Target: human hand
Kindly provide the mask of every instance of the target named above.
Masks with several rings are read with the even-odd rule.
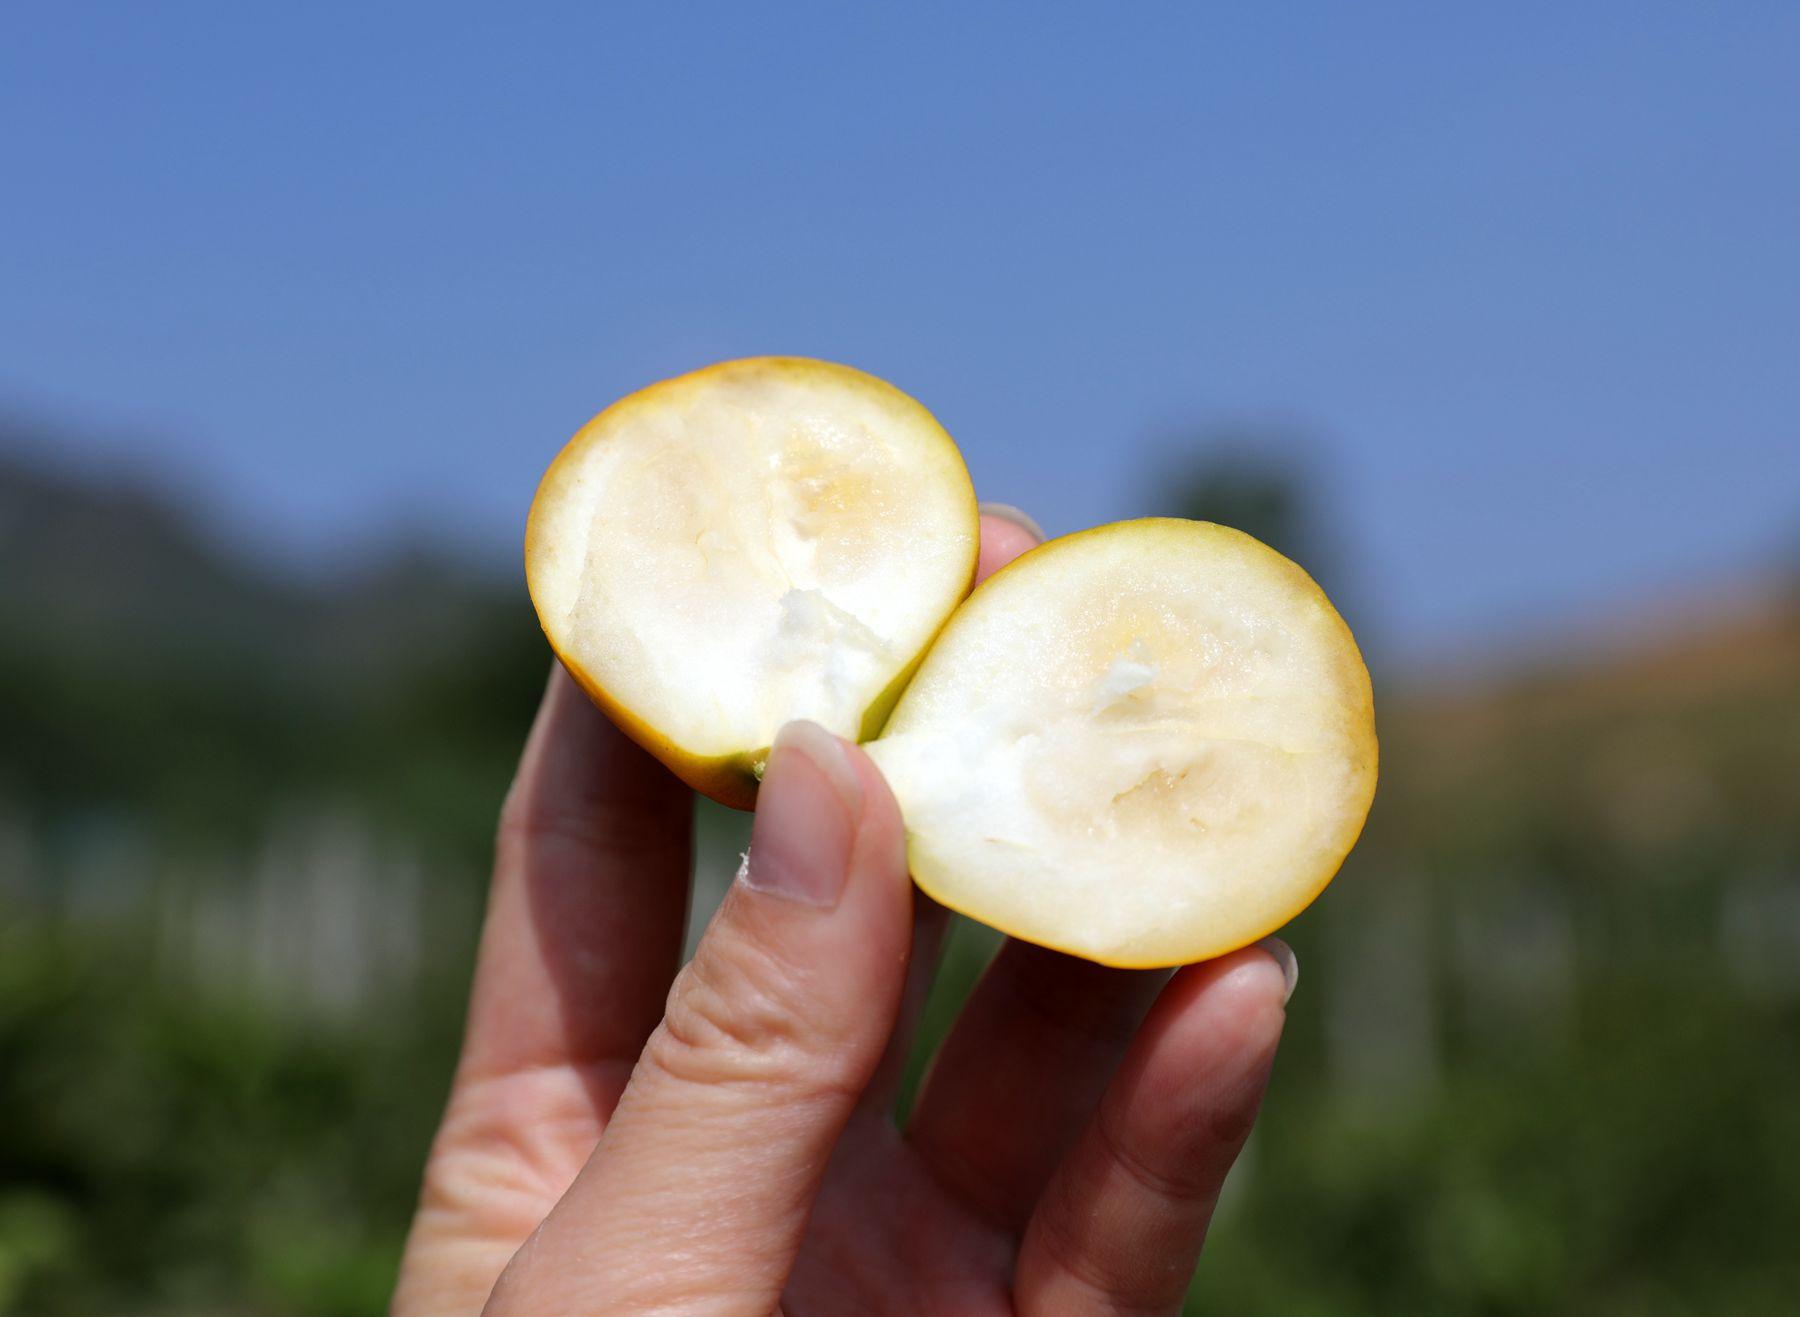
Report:
[[[464,1045],[406,1250],[392,1311],[402,1317],[483,1312],[540,1316],[626,1311],[736,1313],[1162,1313],[1180,1308],[1221,1183],[1250,1130],[1281,1030],[1294,961],[1279,942],[1167,974],[1109,969],[1010,940],[993,961],[934,1061],[904,1132],[893,1123],[894,1095],[948,918],[908,882],[900,814],[863,752],[806,723],[783,729],[762,784],[748,860],[687,966],[679,970],[690,863],[691,794],[611,725],[559,669],[552,677],[502,818]],[[983,577],[1036,542],[1017,522],[982,518]]]

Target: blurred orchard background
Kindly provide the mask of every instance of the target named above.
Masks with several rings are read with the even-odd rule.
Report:
[[[381,1312],[457,1039],[495,812],[550,661],[522,588],[518,542],[535,479],[560,443],[599,406],[645,382],[733,354],[799,352],[857,363],[923,398],[963,445],[982,494],[1026,506],[1055,533],[1153,511],[1244,526],[1302,561],[1340,600],[1375,670],[1385,771],[1366,837],[1337,884],[1288,931],[1304,970],[1265,1119],[1231,1185],[1195,1286],[1194,1310],[1252,1314],[1743,1314],[1790,1310],[1800,1281],[1800,353],[1800,12],[1788,5],[970,6],[306,7],[20,4],[0,24],[0,1313],[348,1316]],[[702,810],[697,922],[734,866],[745,819]],[[929,1017],[940,1035],[993,945],[984,929],[960,927]]]

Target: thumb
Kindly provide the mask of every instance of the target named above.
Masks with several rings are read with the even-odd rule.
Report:
[[[791,723],[777,737],[760,792],[748,860],[689,964],[675,981],[668,1003],[593,1157],[563,1199],[513,1261],[494,1293],[489,1312],[547,1314],[702,1306],[709,1312],[768,1313],[775,1308],[801,1242],[827,1160],[878,1061],[895,1021],[910,948],[911,902],[900,813],[867,756],[811,723]]]

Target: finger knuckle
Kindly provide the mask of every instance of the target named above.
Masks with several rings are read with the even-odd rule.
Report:
[[[1128,1179],[1153,1198],[1178,1206],[1209,1203],[1215,1187],[1204,1157],[1191,1158],[1200,1165],[1189,1164],[1189,1160],[1178,1157],[1171,1158],[1166,1166],[1158,1166],[1116,1130],[1103,1105],[1092,1127],[1105,1155]]]
[[[578,852],[602,852],[632,859],[668,850],[670,829],[663,818],[648,811],[610,802],[589,802],[576,809],[548,805],[527,795],[513,795],[506,800],[498,820],[496,850],[504,860],[566,848]]]
[[[852,1087],[855,1080],[830,1034],[814,1017],[806,974],[767,951],[739,938],[706,944],[675,981],[662,1023],[645,1050],[649,1062],[678,1080],[713,1085],[732,1085],[783,1090],[793,1095],[840,1092]]]

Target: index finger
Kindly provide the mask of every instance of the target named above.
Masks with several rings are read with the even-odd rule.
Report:
[[[553,672],[502,814],[490,902],[482,933],[459,1080],[560,1065],[616,1069],[619,1086],[658,1020],[681,955],[688,896],[692,795],[677,779],[617,729],[558,665]]]

